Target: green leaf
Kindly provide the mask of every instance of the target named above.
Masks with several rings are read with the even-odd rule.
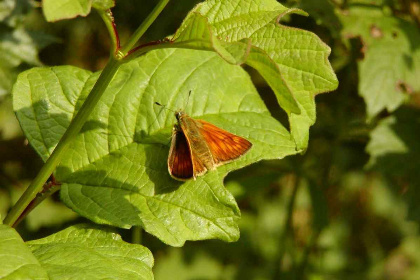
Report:
[[[115,0],[93,0],[92,7],[99,10],[107,10],[115,6]]]
[[[31,252],[17,232],[12,228],[8,226],[0,224],[0,275],[0,279],[49,279],[46,271],[43,269],[38,261]]]
[[[300,113],[300,110],[290,90],[285,83],[282,77],[279,69],[275,62],[261,49],[251,45],[251,40],[244,39],[240,41],[227,43],[219,40],[213,34],[211,26],[208,23],[207,19],[199,14],[193,12],[189,15],[173,38],[173,43],[185,43],[181,45],[198,49],[213,50],[217,52],[220,56],[228,62],[234,64],[240,64],[245,63],[258,70],[275,92],[281,107],[287,112]]]
[[[31,144],[45,162],[48,158],[68,126],[74,114],[74,107],[85,84],[90,75],[90,72],[74,67],[54,67],[52,68],[37,68],[29,70],[20,74],[14,86],[13,93],[13,106],[18,115],[18,118],[25,135],[30,139]]]
[[[360,36],[362,40],[365,56],[363,60],[359,62],[359,93],[364,99],[366,103],[368,119],[372,118],[385,109],[389,112],[393,112],[395,110],[408,99],[410,94],[420,91],[420,81],[418,78],[420,71],[420,32],[418,28],[412,23],[405,20],[390,16],[386,16],[380,8],[354,7],[340,16],[343,24],[343,36],[350,37]]]
[[[43,12],[46,19],[49,22],[72,18],[79,16],[85,16],[89,14],[91,9],[92,0],[43,0]]]
[[[409,218],[420,222],[419,192],[420,182],[418,175],[418,166],[420,166],[420,145],[418,139],[417,131],[420,131],[420,109],[400,107],[393,115],[388,117],[381,121],[375,129],[370,134],[370,140],[365,150],[370,154],[370,159],[367,167],[381,172],[387,178],[395,182],[393,186],[400,186],[403,180],[405,190],[402,197],[407,200],[409,208]]]
[[[23,63],[37,65],[41,64],[38,59],[38,52],[36,44],[26,30],[19,28],[12,30],[11,29],[0,25],[0,96],[9,93],[16,78],[17,74],[16,68]]]
[[[399,176],[405,174],[409,174],[414,179],[418,177],[418,167],[420,164],[420,145],[418,141],[418,135],[414,132],[420,130],[420,110],[407,108],[402,107],[391,116],[384,119],[378,125],[370,134],[370,140],[366,148],[371,157],[367,166],[378,168],[384,171],[388,174],[395,174]],[[411,182],[420,182],[418,179]]]
[[[134,225],[139,225],[168,244],[180,246],[187,240],[217,238],[227,241],[236,241],[239,236],[238,226],[239,210],[232,196],[223,186],[223,179],[228,172],[260,160],[281,158],[298,152],[289,132],[269,114],[247,74],[241,67],[228,64],[215,53],[191,50],[160,50],[151,52],[121,67],[94,111],[57,169],[55,178],[62,183],[61,196],[64,202],[78,213],[98,223],[104,223],[127,228]],[[37,68],[25,72],[20,75],[13,91],[14,108],[26,136],[44,160],[48,157],[98,77],[98,73],[89,76],[89,72],[68,66],[67,67]],[[182,183],[174,180],[169,176],[166,164],[172,128],[176,120],[172,112],[155,105],[155,100],[175,110],[182,108],[192,117],[209,121],[220,127],[250,140],[254,145],[246,155],[199,178]],[[190,89],[192,93],[187,108],[185,103]]]
[[[313,33],[306,31],[281,25],[277,22],[285,15],[291,13],[306,14],[300,10],[287,8],[273,0],[256,0],[252,1],[232,0],[221,0],[219,1],[207,1],[197,6],[194,10],[206,17],[213,28],[214,35],[227,42],[236,42],[246,38],[251,39],[252,45],[262,50],[276,63],[282,78],[278,79],[278,75],[270,75],[262,73],[267,82],[273,89],[280,103],[286,87],[290,90],[298,104],[301,114],[290,113],[289,118],[292,134],[298,149],[306,149],[309,136],[309,127],[316,121],[314,96],[319,93],[330,91],[336,89],[338,85],[337,79],[328,61],[328,57],[331,49],[326,45]],[[262,68],[268,71],[267,64]]]
[[[76,225],[42,239],[26,242],[43,267],[47,270],[50,279],[153,279],[152,269],[153,263],[153,257],[149,250],[141,245],[131,244],[124,242],[119,235],[109,229],[101,228],[97,226],[83,225]]]
[[[299,1],[298,6],[300,9],[304,10],[310,14],[310,16],[314,18],[317,24],[322,26],[328,28],[334,38],[339,38],[340,34],[339,34],[342,27],[339,18],[335,12],[336,4],[329,0],[312,0],[308,1],[302,0],[304,1]]]
[[[112,8],[115,4],[114,0],[43,0],[43,12],[47,21],[51,22],[66,19],[74,18],[78,16],[87,16],[91,11],[91,7],[102,10],[106,10]]]

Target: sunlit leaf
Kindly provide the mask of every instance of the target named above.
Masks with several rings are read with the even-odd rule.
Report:
[[[212,9],[216,2],[208,1],[196,7],[195,12],[201,14],[194,18],[190,15],[177,33],[174,44],[198,38],[217,52],[182,50],[161,50],[152,52],[122,66],[82,130],[81,134],[70,148],[56,171],[56,178],[62,184],[61,196],[65,203],[80,214],[98,222],[124,227],[139,225],[168,244],[180,246],[187,240],[217,238],[227,241],[235,241],[239,236],[237,222],[239,210],[232,196],[223,186],[223,179],[228,172],[263,159],[277,159],[300,152],[306,147],[309,127],[315,119],[314,94],[334,89],[338,83],[328,62],[329,48],[312,33],[279,25],[276,20],[286,13],[302,11],[288,9],[274,1],[236,1],[237,10],[225,1],[217,1],[218,9]],[[14,109],[30,142],[44,160],[48,158],[99,75],[72,67],[35,68],[21,74],[14,89]],[[172,112],[153,105],[156,100],[174,110],[182,109],[195,118],[201,118],[251,141],[254,145],[246,155],[197,179],[182,183],[172,180],[167,171],[166,162],[171,132],[175,119]],[[294,98],[287,98],[282,89],[289,89],[295,96],[302,114],[290,114],[292,135],[269,114],[245,71],[235,64],[242,60],[256,68],[273,88],[281,105],[292,106]],[[185,106],[189,90],[193,93]],[[249,37],[252,46],[245,40]]]
[[[233,198],[223,185],[223,178],[227,172],[262,159],[278,158],[297,153],[293,140],[287,130],[271,117],[252,84],[247,74],[241,67],[227,64],[217,54],[209,52],[177,50],[165,51],[153,52],[121,67],[102,99],[83,128],[83,132],[71,147],[56,172],[56,179],[62,183],[61,196],[65,203],[82,215],[96,222],[125,227],[140,225],[167,243],[179,246],[186,240],[217,238],[227,241],[234,241],[240,236],[236,222],[239,217],[239,210]],[[68,66],[69,67],[36,68],[21,74],[14,90],[14,107],[24,131],[31,143],[44,160],[49,156],[77,110],[99,75]],[[158,101],[174,109],[184,108],[189,90],[193,91],[185,111],[192,116],[207,120],[252,142],[253,146],[249,153],[237,160],[194,180],[181,184],[170,177],[167,170],[166,161],[169,149],[169,140],[175,119],[172,112],[153,104]]]
[[[114,6],[115,4],[113,0],[43,0],[43,11],[47,21],[55,21],[72,18],[79,16],[85,16],[89,14],[91,10],[91,7],[104,10],[108,9]]]
[[[43,268],[47,270],[49,279],[137,279],[149,280],[153,278],[152,270],[153,262],[153,257],[149,250],[141,245],[131,244],[124,242],[119,235],[109,229],[86,225],[76,225],[42,239],[27,242],[27,244],[41,264]]]
[[[314,34],[304,30],[288,27],[277,23],[285,14],[292,13],[306,14],[300,10],[287,8],[273,0],[259,0],[251,1],[233,0],[223,0],[219,1],[213,0],[198,5],[195,10],[206,17],[213,28],[215,35],[222,40],[229,42],[239,41],[245,38],[250,38],[253,46],[257,47],[267,53],[271,59],[275,61],[280,71],[283,80],[292,93],[301,111],[300,114],[289,114],[292,135],[299,149],[306,149],[309,136],[309,127],[316,121],[314,96],[319,93],[330,91],[336,89],[338,85],[337,79],[328,61],[328,57],[331,49],[326,45]],[[277,96],[281,95],[265,76],[268,84],[272,87]]]
[[[50,279],[47,274],[47,272],[43,269],[38,261],[31,252],[17,232],[9,226],[0,224],[0,279],[22,279]]]

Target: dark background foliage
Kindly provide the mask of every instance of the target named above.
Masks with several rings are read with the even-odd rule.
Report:
[[[419,47],[420,43],[420,7],[415,0],[388,1],[302,0],[280,1],[288,7],[299,7],[310,13],[309,18],[296,15],[287,17],[285,24],[314,32],[332,48],[331,62],[341,84],[335,92],[317,96],[317,123],[312,127],[307,153],[277,161],[261,162],[231,174],[226,178],[226,187],[234,194],[242,212],[240,240],[234,244],[217,241],[188,242],[183,248],[171,248],[148,234],[143,234],[141,242],[151,250],[155,258],[155,279],[194,279],[292,279],[304,276],[311,279],[420,279],[419,191],[420,181],[418,175],[420,160],[420,111],[419,87],[410,80],[396,80],[394,89],[377,90],[385,83],[381,74],[372,75],[368,82],[363,74],[382,64],[385,71],[420,77],[420,68],[409,64],[401,66],[383,63],[390,60],[395,50],[391,43],[375,50],[378,43],[373,39],[390,34],[396,41],[402,32],[411,42],[411,49],[396,51],[408,61],[420,61]],[[102,69],[107,59],[110,46],[107,32],[95,11],[87,17],[48,23],[44,19],[38,2],[18,0],[14,6],[7,0],[0,7],[0,78],[0,213],[3,217],[41,167],[41,160],[27,144],[12,110],[10,90],[17,73],[34,65],[73,65],[94,71]],[[53,196],[31,213],[18,229],[25,240],[43,237],[69,225],[83,220],[59,202],[58,197]],[[187,13],[199,1],[185,0],[171,2],[142,40],[146,42],[163,38],[169,34],[173,34]],[[152,1],[118,1],[113,11],[122,40],[126,39],[156,4]],[[247,69],[271,113],[285,124],[287,119],[276,104],[274,94],[259,75],[251,69]],[[366,105],[373,96],[379,95],[378,100],[387,92],[404,95],[404,101],[373,114],[367,112]],[[354,7],[382,11],[374,20],[369,12],[351,13]],[[380,24],[388,19],[400,22],[388,30]],[[132,240],[132,231],[120,230],[126,241]],[[371,86],[368,95],[364,94],[364,82]],[[370,33],[366,35],[362,24],[369,27]],[[13,12],[7,13],[8,2]]]

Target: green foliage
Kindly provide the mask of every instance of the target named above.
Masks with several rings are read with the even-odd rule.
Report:
[[[296,146],[290,133],[269,114],[251,83],[247,74],[238,66],[227,64],[214,53],[199,51],[174,51],[158,50],[136,59],[122,66],[97,107],[54,174],[62,186],[61,197],[72,209],[96,222],[125,227],[139,225],[168,244],[180,246],[187,240],[218,238],[227,241],[236,241],[240,235],[237,226],[239,210],[232,196],[223,188],[223,179],[227,172],[263,159],[276,159],[300,152],[304,147]],[[213,26],[207,25],[207,19],[192,12],[174,37],[174,45],[185,43],[182,47],[201,49],[213,49],[228,62],[235,64],[239,61],[243,61],[258,69],[274,88],[280,104],[288,112],[293,112],[295,103],[287,86],[283,84],[278,65],[264,52],[264,48],[290,69],[296,67],[295,62],[276,56],[276,49],[272,50],[275,40],[281,40],[284,32],[288,36],[295,36],[301,33],[310,39],[304,41],[323,52],[321,56],[306,55],[303,61],[319,65],[315,68],[308,66],[308,70],[296,70],[300,76],[306,76],[319,91],[325,91],[338,84],[326,58],[330,51],[314,34],[282,27],[276,23],[276,16],[287,11],[283,6],[270,2],[260,11],[244,5],[238,18],[222,0],[219,14],[206,15]],[[44,160],[48,158],[99,76],[73,67],[56,67],[52,68],[36,68],[21,74],[14,89],[14,108],[22,127],[30,142]],[[153,105],[156,100],[174,109],[183,109],[191,116],[207,120],[229,131],[247,138],[253,143],[253,148],[247,155],[198,179],[181,184],[171,179],[167,171],[166,159],[169,148],[168,141],[174,121],[173,113]],[[255,16],[266,18],[268,12],[271,16],[269,21],[251,27],[258,33],[243,34],[241,38],[234,38],[228,34],[220,34],[223,26],[217,24],[222,13],[224,22],[240,22],[245,23]],[[274,38],[262,43],[258,36],[267,29]],[[230,42],[253,34],[252,45],[242,42]],[[219,37],[229,36],[227,42],[220,41],[212,34],[212,27]],[[198,6],[196,10],[205,14],[210,7]],[[190,89],[192,93],[187,108],[183,108]],[[294,86],[294,90],[303,90],[304,84]],[[301,56],[298,47],[295,56]]]
[[[38,58],[38,51],[53,41],[51,37],[47,36],[43,36],[43,41],[36,40],[43,34],[36,32],[31,32],[26,28],[25,24],[31,5],[25,1],[19,1],[7,0],[0,3],[0,97],[9,93],[18,73],[26,68],[26,65],[41,65]]]
[[[33,255],[29,249],[24,243],[22,239],[16,231],[8,226],[0,224],[0,263],[2,264],[0,267],[0,275],[1,279],[29,279],[27,278],[36,279],[49,279],[47,272],[41,266],[38,260]]]
[[[406,20],[387,15],[380,8],[372,7],[352,7],[340,16],[343,26],[343,37],[353,37],[360,36],[363,44],[364,59],[359,62],[359,93],[364,99],[366,103],[368,118],[372,118],[385,109],[389,112],[393,112],[405,102],[414,93],[420,91],[420,81],[418,78],[420,71],[420,31],[413,23]]]
[[[370,154],[370,160],[368,164],[369,169],[377,170],[383,173],[385,177],[395,185],[399,180],[403,180],[406,190],[403,197],[408,203],[409,211],[409,218],[416,221],[420,221],[420,209],[418,203],[419,198],[418,190],[420,183],[418,179],[418,166],[420,166],[420,151],[419,138],[415,131],[419,131],[420,127],[419,109],[407,108],[401,108],[395,112],[395,114],[382,120],[374,130],[369,134],[371,139],[365,150]]]
[[[44,238],[24,243],[18,233],[13,229],[5,225],[0,225],[0,241],[1,257],[0,278],[5,279],[70,279],[79,278],[100,279],[116,277],[122,279],[153,279],[152,268],[154,262],[152,255],[148,249],[140,245],[129,244],[121,240],[120,236],[108,228],[93,227],[88,225],[76,225]]]
[[[280,158],[297,152],[290,133],[269,115],[247,75],[240,67],[225,63],[215,54],[207,52],[175,50],[167,51],[162,50],[151,53],[122,66],[104,96],[100,105],[95,109],[80,135],[55,173],[58,182],[63,183],[61,192],[64,202],[81,214],[95,221],[123,227],[142,225],[146,230],[172,245],[181,246],[185,240],[217,237],[227,241],[235,241],[239,236],[236,224],[239,211],[231,195],[225,190],[222,183],[226,172],[262,159]],[[54,148],[75,112],[97,78],[97,73],[90,76],[88,72],[72,67],[35,68],[21,74],[14,90],[14,106],[19,120],[30,141],[42,158],[46,159]],[[251,151],[240,159],[224,166],[198,179],[181,184],[170,177],[167,170],[166,159],[169,149],[169,139],[174,119],[173,113],[155,105],[154,99],[175,109],[184,107],[189,90],[193,90],[186,111],[191,116],[204,119],[250,140],[254,145]],[[74,158],[74,151],[78,151],[79,156]]]
[[[111,8],[115,6],[114,0],[43,0],[43,12],[45,16],[46,20],[51,22],[60,20],[73,18],[79,16],[87,16],[91,11],[91,7],[102,10],[106,10]]]
[[[298,149],[306,150],[309,137],[309,128],[315,121],[315,109],[314,96],[319,93],[333,90],[337,88],[338,82],[328,60],[330,49],[315,34],[302,30],[284,26],[277,23],[284,15],[293,12],[303,14],[303,12],[295,9],[288,9],[274,1],[254,1],[249,3],[237,0],[233,1],[208,1],[197,6],[196,10],[208,18],[209,23],[213,26],[215,35],[229,42],[239,41],[245,38],[249,38],[253,46],[262,50],[277,64],[278,71],[281,75],[281,80],[273,74],[273,68],[265,58],[250,54],[251,58],[250,65],[258,70],[275,92],[281,106],[283,103],[285,87],[290,90],[299,106],[301,114],[294,114],[295,110],[282,105],[282,107],[288,112],[292,135]]]
[[[95,279],[113,278],[126,279],[140,279],[144,280],[153,279],[152,269],[153,263],[153,259],[152,255],[148,249],[140,245],[130,244],[122,241],[120,236],[111,230],[106,228],[94,227],[87,225],[76,225],[42,239],[27,242],[28,246],[41,265],[48,273],[49,279],[78,279],[82,278]]]
[[[30,146],[26,146],[11,108],[10,95],[0,100],[0,215],[4,216],[28,183],[37,173],[45,176],[38,189],[54,169],[54,177],[46,186],[61,187],[60,198],[54,194],[32,211],[17,229],[24,240],[35,240],[24,243],[14,230],[4,225],[0,230],[0,251],[8,253],[1,260],[0,276],[27,278],[38,272],[40,279],[99,278],[152,279],[153,254],[156,260],[154,272],[158,279],[226,279],[417,279],[420,274],[418,169],[420,156],[419,137],[419,85],[420,7],[417,0],[284,0],[246,0],[170,1],[163,13],[122,62],[115,62],[138,41],[127,38],[154,7],[154,1],[117,2],[113,11],[122,48],[104,69],[110,51],[108,35],[112,37],[112,47],[117,41],[109,10],[114,1],[88,0],[44,1],[42,9],[33,9],[32,2],[7,0],[0,3],[0,72],[3,96],[9,92],[17,74],[21,72],[13,90],[13,107]],[[250,140],[254,147],[244,156],[194,180],[179,183],[169,176],[166,164],[172,128],[176,120],[172,111],[153,104],[156,100],[172,110],[184,110],[194,118],[203,119]],[[39,157],[45,162],[62,146],[62,137],[75,123],[84,124],[79,134],[68,138],[72,143],[49,172],[42,172]],[[120,236],[108,227],[69,224],[83,219],[70,209],[96,223],[116,226],[123,239],[144,244],[151,250],[123,242]],[[94,7],[101,14],[53,24],[45,23],[43,11],[49,21],[88,15]],[[81,106],[106,88],[93,112]],[[31,271],[16,268],[16,259],[22,255],[28,263]],[[50,42],[54,35],[65,43],[52,45],[38,57],[38,51]],[[49,65],[77,65],[90,70],[70,66],[37,67],[24,72],[30,65],[41,65],[41,61]],[[316,94],[337,89],[336,71],[341,84],[336,94],[321,96]],[[86,123],[74,121],[80,112],[89,116]],[[109,85],[105,85],[103,77],[112,75],[119,66]],[[203,242],[185,242],[185,240],[220,239]]]

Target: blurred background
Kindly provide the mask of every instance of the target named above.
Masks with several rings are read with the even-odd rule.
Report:
[[[156,280],[167,279],[420,279],[420,167],[420,2],[416,0],[289,0],[280,2],[289,7],[298,7],[308,12],[310,16],[286,16],[283,24],[315,32],[332,50],[330,60],[341,83],[337,91],[316,96],[318,120],[311,130],[307,153],[282,160],[261,162],[230,174],[226,180],[226,186],[234,195],[242,212],[240,223],[241,237],[237,243],[226,243],[215,240],[187,243],[183,248],[172,248],[143,232],[141,242],[152,251],[155,258],[154,272]],[[107,32],[98,14],[93,12],[87,17],[48,23],[43,18],[40,1],[18,0],[1,0],[0,10],[0,216],[4,216],[42,166],[41,160],[26,142],[12,109],[10,91],[18,73],[33,66],[70,64],[93,71],[102,70],[107,60],[110,44]],[[84,220],[61,203],[56,194],[33,211],[18,229],[25,240],[37,239]],[[118,1],[113,11],[122,42],[129,36],[153,8],[157,1]],[[190,9],[199,1],[189,0],[177,1],[173,0],[143,38],[143,42],[161,39],[174,32]],[[247,68],[259,92],[274,116],[284,123],[284,114],[273,106],[274,94],[257,73]],[[132,241],[132,231],[119,230],[127,242]]]

